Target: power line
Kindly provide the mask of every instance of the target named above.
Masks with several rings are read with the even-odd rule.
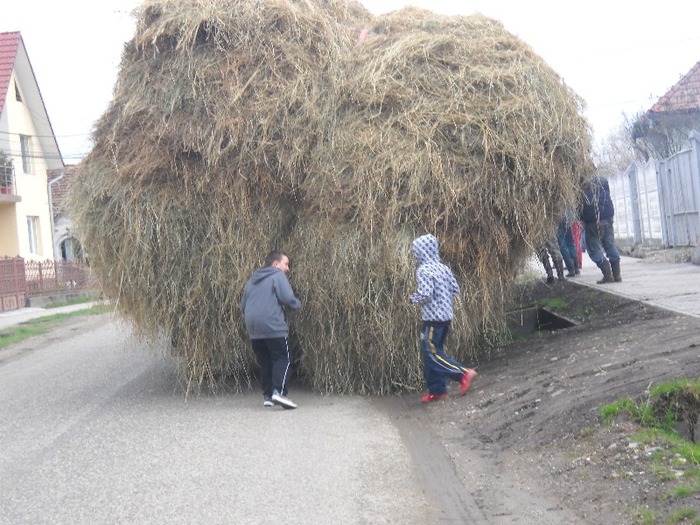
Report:
[[[4,131],[0,131],[0,135],[4,135],[19,136],[21,135],[36,138],[63,138],[84,137],[88,137],[92,134],[88,133],[79,134],[63,135],[29,135],[22,133],[17,133]]]

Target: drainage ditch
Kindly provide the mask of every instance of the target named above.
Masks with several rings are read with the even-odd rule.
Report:
[[[578,325],[575,321],[560,315],[545,307],[532,307],[515,310],[507,313],[507,327],[515,336],[526,336],[538,331],[551,331],[569,328]]]

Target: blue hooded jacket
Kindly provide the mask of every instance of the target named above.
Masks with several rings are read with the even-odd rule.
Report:
[[[613,219],[614,215],[614,207],[610,193],[609,184],[606,178],[602,177],[596,177],[591,181],[589,186],[585,188],[580,210],[580,219],[585,223],[596,223],[602,221],[609,221]]]
[[[280,269],[269,266],[258,269],[250,278],[245,286],[241,302],[241,308],[243,312],[248,333],[251,339],[268,339],[288,336],[288,327],[286,318],[285,307],[295,310],[301,309],[301,302],[295,295],[284,272]]]
[[[417,291],[410,296],[411,303],[421,304],[421,320],[426,321],[451,321],[454,315],[453,306],[453,297],[460,292],[460,288],[450,268],[440,261],[437,238],[431,234],[426,234],[415,239],[412,244],[413,253],[419,264],[416,273]]]

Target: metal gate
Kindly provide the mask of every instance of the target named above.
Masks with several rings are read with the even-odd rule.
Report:
[[[14,310],[25,306],[27,298],[24,259],[20,257],[12,258],[0,258],[0,311]]]
[[[667,246],[681,246],[698,245],[700,241],[700,174],[699,169],[700,161],[698,144],[700,139],[700,133],[693,131],[691,135],[691,148],[676,154],[658,163],[658,174],[662,197],[660,203],[662,208],[664,235]]]

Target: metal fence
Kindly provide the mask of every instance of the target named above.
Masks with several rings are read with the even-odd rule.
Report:
[[[0,258],[0,312],[10,310],[14,310],[25,306],[26,300],[26,283],[24,271],[24,260],[18,256],[14,258]]]
[[[700,133],[693,131],[690,138],[690,148],[658,163],[658,170],[661,192],[660,200],[663,217],[662,225],[667,246],[683,246],[700,244]]]
[[[611,194],[615,205],[615,231],[616,239],[634,244],[673,246],[698,246],[700,242],[700,133],[693,131],[689,137],[689,148],[663,160],[652,160],[645,165],[632,164],[626,172],[610,179]]]
[[[26,261],[20,257],[0,259],[0,311],[15,309],[25,306],[28,298],[46,295],[87,291],[97,289],[97,285],[89,267],[85,263],[74,261]]]
[[[656,162],[652,159],[644,165],[632,164],[625,173],[609,180],[615,211],[615,235],[617,240],[626,240],[631,244],[642,244],[650,246],[663,246],[663,236],[659,196]]]

